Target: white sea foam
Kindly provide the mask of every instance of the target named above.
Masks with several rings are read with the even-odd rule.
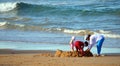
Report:
[[[118,34],[105,34],[104,33],[105,37],[114,38],[120,38],[120,35]]]
[[[100,30],[98,32],[94,32],[94,34],[102,34],[106,37],[111,38],[120,38],[120,35],[119,34],[115,34],[110,31]]]
[[[24,27],[26,25],[20,24],[14,24],[15,26]]]
[[[20,27],[24,27],[26,25],[20,24],[14,24],[7,22],[0,22],[0,27],[3,27],[7,25],[7,27],[15,27],[13,26]]]
[[[6,12],[12,10],[18,6],[16,4],[18,3],[14,3],[8,2],[6,3],[0,3],[0,12]]]
[[[0,27],[6,25],[8,23],[6,22],[0,22]]]
[[[66,29],[62,32],[67,33],[74,34],[78,34],[83,35],[88,34],[93,34],[93,31],[87,30],[70,30]]]
[[[84,35],[91,34],[102,34],[106,37],[111,38],[120,38],[120,35],[119,34],[115,34],[110,31],[101,30],[94,32],[96,31],[84,30],[70,30],[66,29],[62,32],[72,34]]]
[[[99,30],[98,32],[103,33],[107,34],[105,33],[110,33],[111,31]]]
[[[0,31],[2,29],[6,29],[5,25],[9,24],[7,23],[9,22],[0,22]]]
[[[105,37],[110,38],[120,38],[120,35],[119,34],[107,33],[102,33],[94,32],[94,34],[103,34]]]

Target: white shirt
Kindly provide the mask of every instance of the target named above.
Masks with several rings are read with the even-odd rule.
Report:
[[[94,34],[96,35],[91,35],[90,38],[89,44],[88,48],[91,49],[97,42],[103,38],[104,38],[104,36],[100,34]]]

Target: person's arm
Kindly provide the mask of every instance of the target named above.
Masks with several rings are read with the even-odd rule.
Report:
[[[75,35],[74,37],[73,35],[69,43],[70,44],[72,44],[75,39]]]
[[[69,43],[71,45],[73,41],[72,38]]]
[[[90,51],[93,46],[94,46],[95,42],[96,42],[94,37],[90,37],[90,44],[88,45],[88,49],[86,49]]]

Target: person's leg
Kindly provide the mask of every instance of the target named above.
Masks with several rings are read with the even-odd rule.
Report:
[[[82,56],[84,56],[84,52],[82,48],[80,48],[80,52]]]
[[[97,51],[98,55],[100,55],[103,42],[104,42],[104,38],[100,40],[97,42]]]
[[[79,51],[79,55],[80,53],[82,57],[84,55],[83,46],[82,48],[80,44],[79,44],[78,49]]]
[[[77,40],[74,45],[76,49],[77,53],[78,52],[78,48],[79,42]]]
[[[74,51],[74,47],[72,47],[72,51]]]
[[[78,52],[78,48],[79,47],[75,46],[77,52]]]
[[[71,50],[74,51],[74,44],[69,45],[71,46]]]

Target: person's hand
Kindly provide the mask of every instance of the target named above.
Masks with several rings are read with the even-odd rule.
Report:
[[[90,51],[89,47],[86,51]]]

